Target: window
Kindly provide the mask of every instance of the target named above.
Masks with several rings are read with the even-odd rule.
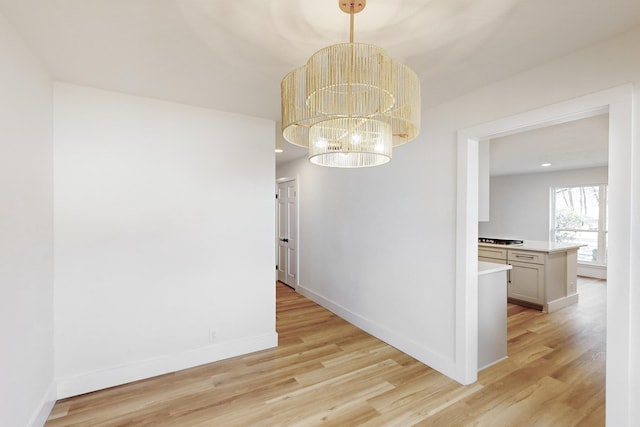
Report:
[[[580,242],[588,245],[578,250],[578,262],[599,265],[606,265],[607,259],[607,185],[601,185],[552,188],[551,207],[551,217],[553,221],[551,232],[551,240],[557,242]]]

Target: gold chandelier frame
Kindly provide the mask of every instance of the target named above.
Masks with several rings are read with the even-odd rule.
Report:
[[[364,9],[366,1],[339,1],[339,8],[350,15],[350,42],[325,47],[313,54],[304,65],[292,71],[284,77],[281,83],[283,136],[289,143],[308,148],[310,161],[315,164],[332,167],[364,167],[380,165],[388,162],[392,156],[392,147],[411,141],[418,135],[420,127],[420,84],[417,75],[408,67],[395,61],[381,48],[371,44],[353,42],[354,15]]]

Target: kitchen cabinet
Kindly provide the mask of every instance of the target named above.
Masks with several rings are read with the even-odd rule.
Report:
[[[478,371],[505,359],[507,355],[507,273],[513,267],[503,264],[485,262],[479,261],[478,266]]]
[[[561,244],[550,242],[526,241],[522,244],[510,246],[480,243],[478,250],[478,260],[512,265],[512,269],[508,272],[507,297],[510,302],[536,308],[546,312],[551,312],[578,302],[577,286],[577,250],[582,244]]]
[[[509,263],[512,267],[509,276],[507,288],[507,296],[510,301],[516,300],[516,302],[529,302],[537,307],[542,308],[545,302],[545,274],[544,265],[530,263],[509,261]]]

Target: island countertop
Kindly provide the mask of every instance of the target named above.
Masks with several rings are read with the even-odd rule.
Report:
[[[587,245],[582,243],[567,243],[544,241],[525,240],[522,244],[513,244],[509,245],[486,243],[478,243],[478,246],[516,250],[524,250],[542,252],[548,253],[563,252],[570,250],[574,250]]]
[[[512,269],[512,266],[507,264],[501,264],[482,261],[478,261],[478,274],[479,276],[498,272],[507,270]]]

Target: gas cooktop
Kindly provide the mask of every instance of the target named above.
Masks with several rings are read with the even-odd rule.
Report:
[[[479,237],[478,240],[479,243],[497,244],[500,245],[510,245],[523,244],[523,240],[505,239],[493,238]]]

